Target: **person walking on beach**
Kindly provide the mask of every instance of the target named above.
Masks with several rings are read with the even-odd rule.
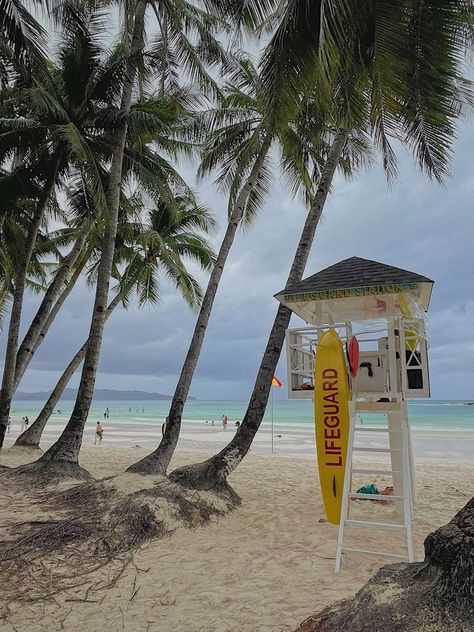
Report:
[[[228,419],[227,415],[223,415],[222,417],[223,429],[225,431],[227,429]]]
[[[20,433],[23,433],[25,429],[25,417],[23,416],[20,423]]]
[[[11,422],[12,420],[10,415],[8,418],[7,429],[7,433],[10,433]]]
[[[25,430],[27,429],[29,424],[29,420],[28,416],[25,416],[24,420],[25,426]]]
[[[96,425],[95,438],[94,444],[96,444],[98,442],[100,446],[103,436],[103,427],[102,427],[100,422],[98,421]]]

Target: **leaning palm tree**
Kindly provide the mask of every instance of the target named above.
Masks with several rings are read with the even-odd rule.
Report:
[[[86,354],[75,404],[70,420],[60,438],[43,456],[40,461],[30,465],[30,471],[39,470],[52,471],[82,475],[83,471],[78,465],[78,458],[84,427],[91,404],[101,346],[107,304],[109,283],[112,269],[115,239],[117,231],[120,184],[128,126],[128,118],[132,101],[132,96],[138,65],[143,53],[145,36],[145,17],[147,5],[157,2],[159,5],[162,0],[137,0],[126,7],[133,10],[127,14],[127,36],[125,40],[125,78],[123,82],[121,104],[122,119],[116,133],[107,194],[108,220],[102,244],[102,254],[98,269],[96,293]],[[258,0],[228,0],[221,2],[214,0],[202,0],[204,7],[216,10],[218,15],[240,21],[243,15],[247,23],[255,19],[255,6],[260,4]],[[263,0],[262,5],[271,5],[273,0]]]
[[[43,156],[45,146],[56,148],[62,164],[55,177],[63,186],[74,178],[91,183],[91,193],[98,203],[89,205],[98,213],[105,211],[105,190],[102,173],[109,166],[114,135],[122,124],[123,116],[116,106],[124,73],[123,55],[120,46],[107,54],[96,44],[97,30],[101,28],[101,14],[91,9],[77,10],[69,21],[59,53],[57,65],[50,65],[33,87],[23,85],[23,76],[19,73],[18,86],[10,86],[1,92],[3,116],[0,123],[0,161],[14,161],[18,152],[23,157],[12,171],[0,177],[0,212],[8,213],[25,205],[25,199],[38,198],[44,202],[32,227],[27,245],[34,248],[36,223],[43,217],[45,205],[53,197],[42,196],[42,175],[36,165],[48,162],[49,152]],[[9,404],[28,365],[45,336],[66,297],[80,273],[76,264],[80,259],[90,228],[98,217],[86,212],[79,225],[75,222],[76,237],[67,255],[63,256],[21,344],[17,345],[23,298],[26,260],[17,269],[9,331],[9,337],[0,403],[4,418],[0,420],[0,445],[3,440]],[[163,165],[156,153],[151,152],[142,141],[143,137],[152,135],[156,144],[169,146],[169,140],[163,136],[163,121],[178,116],[189,97],[183,89],[165,100],[157,98],[144,99],[132,106],[129,115],[129,140],[124,152],[125,168],[142,181],[148,180],[150,189],[163,196],[166,186],[160,188],[159,178]]]
[[[106,322],[120,303],[126,308],[133,293],[137,294],[139,307],[148,303],[158,307],[160,300],[159,277],[163,276],[172,281],[189,306],[194,309],[199,306],[202,298],[200,287],[187,268],[187,261],[194,261],[206,272],[213,265],[213,254],[204,237],[214,226],[214,222],[205,209],[199,206],[189,192],[177,196],[178,213],[162,202],[145,213],[145,221],[140,216],[133,220],[133,215],[143,216],[143,202],[137,194],[121,203],[122,210],[127,206],[127,213],[119,222],[113,274],[117,282],[114,297],[108,305],[105,318]],[[87,340],[75,354],[59,379],[50,396],[32,425],[16,439],[15,445],[38,448],[44,428],[71,378],[84,359],[88,342]],[[96,267],[95,263],[90,270],[93,277]],[[96,246],[100,246],[100,239],[96,238]]]
[[[16,84],[2,90],[2,106],[10,112],[0,120],[0,164],[12,162],[12,170],[0,177],[1,213],[20,213],[27,203],[32,205],[28,237],[13,282],[13,293],[0,401],[0,448],[3,443],[4,435],[15,384],[19,336],[28,265],[35,247],[37,236],[49,205],[54,203],[54,194],[59,184],[64,182],[72,166],[94,181],[98,207],[104,212],[106,204],[100,173],[101,160],[108,160],[112,152],[111,138],[114,134],[106,115],[114,110],[113,103],[119,91],[123,70],[123,57],[114,51],[103,59],[103,51],[95,43],[97,32],[101,27],[100,16],[96,12],[87,10],[68,23],[59,52],[57,65],[49,65],[33,83],[25,81],[19,69]],[[71,252],[53,279],[40,320],[36,322],[35,336],[39,332],[51,306],[81,251],[86,236],[86,232],[80,234]],[[28,348],[35,342],[32,338],[28,343]]]
[[[0,223],[0,311],[6,311],[14,291],[14,283],[15,273],[21,263],[22,254],[26,246],[29,227],[29,214],[26,210],[15,214],[6,214]],[[30,291],[38,294],[42,292],[47,281],[49,264],[45,259],[50,257],[57,258],[59,254],[57,245],[53,237],[40,229],[27,271],[26,285]]]
[[[312,176],[307,167],[311,156],[316,170],[325,151],[324,137],[313,130],[312,136],[300,132],[304,120],[289,120],[286,126],[275,129],[270,126],[265,109],[265,101],[262,97],[262,86],[256,69],[250,60],[244,57],[236,61],[227,86],[221,108],[204,114],[201,123],[206,131],[215,128],[214,132],[207,136],[200,173],[204,175],[215,169],[219,169],[218,184],[229,193],[228,222],[215,267],[212,271],[190,344],[175,391],[167,418],[166,430],[159,446],[154,452],[130,467],[129,471],[145,473],[165,472],[176,446],[180,430],[183,410],[197,364],[222,274],[239,226],[250,224],[265,202],[270,188],[271,176],[271,146],[280,149],[282,170],[290,185],[293,193],[302,192],[304,198],[312,199]]]
[[[463,101],[461,68],[466,35],[465,2],[449,3],[450,7],[430,5],[428,14],[419,15],[412,3],[406,2],[404,11],[392,13],[386,2],[385,36],[394,35],[390,42],[396,49],[390,57],[386,48],[377,46],[379,34],[373,27],[379,18],[378,3],[362,3],[359,16],[359,3],[350,5],[355,13],[351,23],[345,22],[345,28],[340,33],[335,25],[327,26],[332,14],[325,17],[318,27],[330,43],[312,49],[314,53],[306,54],[304,37],[300,42],[298,28],[304,33],[315,4],[303,0],[290,0],[282,25],[270,45],[265,58],[265,77],[269,111],[274,124],[280,124],[295,108],[294,94],[303,92],[319,78],[333,82],[334,115],[336,125],[332,145],[304,226],[287,281],[288,286],[301,280],[335,169],[354,123],[366,121],[376,144],[381,148],[385,167],[390,178],[396,174],[395,156],[389,142],[389,136],[395,136],[411,148],[421,168],[438,180],[442,180],[448,171],[455,124]],[[284,342],[285,331],[289,325],[291,313],[287,307],[280,306],[273,324],[244,419],[233,439],[221,452],[205,462],[176,470],[171,475],[172,479],[190,487],[206,489],[227,485],[226,479],[247,453],[263,418],[271,387],[271,382]],[[338,56],[332,37],[352,46],[349,53],[345,47]],[[282,79],[289,67],[298,70],[287,85]],[[320,64],[315,51],[324,51],[327,55]],[[281,95],[274,95],[270,86],[280,87]],[[344,21],[346,13],[341,11],[337,18]],[[432,24],[436,24],[436,34],[430,31]],[[307,13],[298,11],[303,5],[307,8]],[[306,64],[297,65],[300,59],[306,59]],[[433,38],[425,43],[425,37],[430,34]],[[293,47],[287,48],[288,40]]]
[[[79,196],[79,209],[75,203],[72,214],[67,218],[68,228],[59,232],[58,243],[68,247],[72,239],[73,244],[68,253],[62,256],[40,305],[29,327],[17,352],[14,382],[14,393],[17,390],[23,375],[45,337],[67,297],[74,287],[88,259],[86,243],[100,220],[100,209],[96,208],[95,201],[97,184],[82,169],[70,176],[68,186],[78,183],[73,189]],[[124,155],[123,180],[132,175],[138,185],[156,199],[161,200],[166,193],[167,185],[166,181],[162,182],[160,174],[183,187],[183,183],[175,172],[168,170],[157,154],[142,142],[143,138],[153,139],[155,146],[169,147],[170,140],[163,133],[163,122],[167,119],[174,119],[183,111],[184,103],[189,99],[186,91],[181,90],[165,99],[151,97],[133,105],[130,112],[128,139]],[[94,120],[96,134],[92,148],[103,165],[107,165],[109,133],[113,131],[118,113],[109,110],[104,112],[96,112]],[[106,189],[106,176],[102,174],[102,189]],[[101,136],[97,132],[100,125],[104,126]],[[187,144],[182,142],[181,147],[185,149]]]

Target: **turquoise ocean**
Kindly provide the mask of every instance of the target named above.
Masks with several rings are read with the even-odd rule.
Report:
[[[412,430],[417,433],[428,434],[456,433],[474,436],[474,405],[469,405],[468,401],[412,400],[409,404],[409,413]],[[103,420],[105,410],[109,408],[109,420],[118,425],[123,424],[131,428],[135,424],[161,424],[168,413],[170,402],[165,400],[155,401],[94,401],[88,418],[89,422]],[[184,421],[191,424],[201,424],[214,420],[216,424],[220,423],[222,415],[227,415],[231,424],[242,420],[247,406],[247,401],[227,400],[194,400],[186,405],[183,417]],[[291,400],[275,398],[273,406],[274,423],[282,429],[307,431],[313,427],[313,407],[311,401]],[[26,414],[32,422],[43,405],[40,401],[18,401],[14,400],[11,412],[12,419],[17,420]],[[59,403],[53,417],[58,420],[67,418],[72,410],[74,401],[68,400]],[[363,424],[376,426],[383,420],[381,415],[370,414],[360,414],[359,419]],[[272,406],[270,400],[263,422],[264,427],[270,427],[272,413]]]

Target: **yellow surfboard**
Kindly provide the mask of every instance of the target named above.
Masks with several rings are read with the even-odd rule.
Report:
[[[315,363],[314,403],[315,411],[315,427],[318,467],[322,494],[328,521],[339,525],[350,423],[349,406],[350,393],[347,370],[342,342],[334,330],[328,330],[320,339],[317,347]]]

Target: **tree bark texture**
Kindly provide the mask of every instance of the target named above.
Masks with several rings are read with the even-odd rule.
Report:
[[[74,288],[76,283],[80,277],[87,262],[87,258],[84,258],[76,268],[71,278],[55,303],[31,351],[30,358],[28,362],[28,366],[37,350],[42,343],[62,306]]]
[[[87,232],[83,231],[77,238],[73,247],[64,260],[47,290],[26,334],[18,350],[16,361],[14,388],[15,392],[27,367],[31,361],[34,353],[44,339],[46,332],[44,331],[46,323],[53,309],[53,305],[58,298],[61,292],[65,293],[68,286],[64,289],[65,284],[73,267],[77,261],[87,239]],[[49,321],[49,327],[55,318]],[[58,313],[59,309],[56,309],[54,316]],[[41,338],[38,345],[35,344]]]
[[[51,170],[46,180],[42,191],[37,201],[26,240],[26,247],[23,259],[15,277],[12,308],[10,317],[2,383],[0,395],[0,449],[3,445],[11,404],[14,391],[15,370],[22,311],[28,268],[35,248],[37,237],[50,197],[54,190],[62,154],[61,150],[57,149],[52,159]]]
[[[225,264],[232,246],[249,197],[257,181],[272,142],[271,134],[267,133],[263,141],[260,152],[244,185],[237,199],[229,219],[225,235],[220,248],[215,265],[212,270],[196,323],[193,334],[171,404],[164,435],[157,449],[151,454],[129,467],[127,471],[142,473],[165,473],[177,444],[179,436],[183,411],[203,344],[211,313]]]
[[[99,264],[95,299],[86,352],[76,401],[69,421],[60,437],[41,458],[41,462],[67,462],[77,464],[84,428],[91,404],[100,354],[111,273],[112,269],[118,220],[119,202],[124,152],[128,125],[128,115],[130,110],[138,57],[143,48],[146,4],[145,0],[139,0],[136,7],[131,47],[126,66],[126,76],[122,92],[121,110],[124,115],[123,123],[117,132],[110,171],[107,197],[108,217],[102,243],[102,252]]]
[[[38,447],[46,424],[59,401],[67,385],[77,369],[84,359],[87,349],[88,341],[86,341],[74,356],[59,379],[50,396],[34,422],[17,438],[14,445],[19,446]],[[107,308],[105,319],[107,321],[114,310],[121,301],[120,295],[116,295]]]
[[[181,468],[171,473],[170,478],[188,487],[199,489],[210,489],[223,484],[227,477],[238,465],[248,451],[263,418],[268,401],[273,376],[284,344],[285,333],[290,321],[292,311],[280,304],[257,375],[250,401],[243,421],[231,441],[221,452],[202,463]],[[338,131],[332,145],[314,198],[304,226],[287,281],[287,287],[301,280],[306,266],[315,234],[335,171],[341,156],[347,137],[347,131]]]
[[[474,628],[474,497],[449,523],[429,535],[425,541],[425,561],[410,564],[404,563],[385,566],[352,598],[341,601],[326,608],[319,613],[311,616],[298,627],[297,632],[332,632],[336,630],[349,630],[353,632],[373,632],[377,630],[388,632],[413,632],[419,630],[425,632],[472,632]]]

